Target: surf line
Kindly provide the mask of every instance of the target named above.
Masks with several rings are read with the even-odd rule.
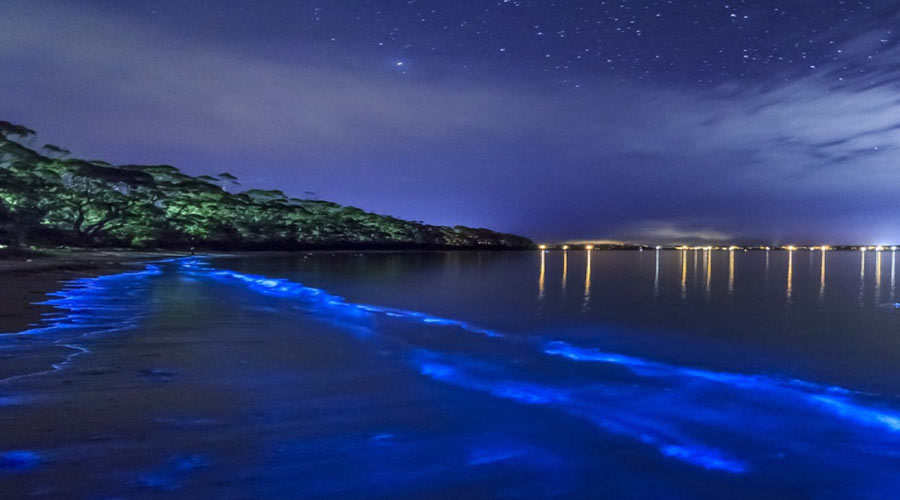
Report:
[[[147,264],[143,269],[102,276],[79,278],[64,282],[61,290],[46,294],[51,298],[36,304],[52,306],[55,311],[41,320],[43,324],[27,330],[0,336],[0,341],[17,339],[26,336],[52,336],[56,334],[74,333],[74,337],[64,336],[51,340],[47,345],[60,347],[73,351],[58,362],[52,363],[48,369],[9,376],[0,380],[0,384],[5,384],[26,378],[61,371],[71,364],[76,357],[89,353],[89,349],[77,343],[77,339],[92,335],[126,330],[133,327],[142,315],[143,306],[139,301],[130,299],[129,294],[136,287],[143,287],[147,278],[162,274],[160,267],[154,264]]]
[[[893,432],[900,432],[900,414],[866,407],[851,400],[853,396],[868,394],[835,386],[828,386],[798,379],[784,379],[770,376],[711,371],[697,368],[677,366],[622,354],[605,352],[598,349],[578,347],[555,339],[538,347],[545,355],[561,357],[576,362],[597,362],[621,365],[640,377],[680,377],[725,385],[740,390],[778,389],[793,397],[801,398],[816,409],[867,425],[878,427]],[[257,292],[280,297],[297,298],[340,312],[355,314],[370,313],[432,325],[453,327],[494,338],[503,338],[509,341],[523,341],[520,337],[477,326],[464,321],[445,318],[415,311],[349,302],[345,298],[330,294],[321,289],[310,287],[288,280],[215,268],[200,259],[184,259],[179,261],[182,269],[220,279],[242,283]],[[685,458],[683,453],[676,448],[669,448],[669,456]],[[429,371],[429,375],[447,373],[443,370]],[[437,380],[443,377],[431,376]]]

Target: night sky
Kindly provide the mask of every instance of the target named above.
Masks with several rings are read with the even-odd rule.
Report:
[[[234,173],[245,187],[278,188],[295,197],[311,191],[321,198],[410,219],[440,224],[462,224],[520,233],[537,240],[736,241],[783,243],[900,242],[900,1],[777,0],[731,1],[539,1],[409,0],[238,1],[234,0],[82,1],[3,0],[0,5],[0,118],[36,128],[40,140],[71,149],[76,155],[122,163],[173,164],[192,174]]]

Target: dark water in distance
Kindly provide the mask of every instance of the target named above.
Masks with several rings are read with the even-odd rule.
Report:
[[[576,251],[544,253],[542,270],[540,252],[489,253],[467,252],[387,254],[326,254],[297,259],[246,260],[232,266],[250,273],[289,278],[346,297],[349,301],[422,311],[522,335],[598,339],[609,349],[663,360],[758,372],[804,375],[825,381],[900,395],[900,311],[891,307],[899,301],[896,252],[826,252],[824,269],[821,252],[751,251],[593,251]]]
[[[0,405],[0,412],[22,413],[7,422],[20,437],[0,438],[0,447],[26,455],[0,455],[0,482],[25,491],[71,489],[89,497],[362,498],[895,498],[900,490],[900,332],[895,254],[891,252],[576,251],[560,252],[329,253],[162,263],[152,274],[101,281],[70,293],[87,324],[50,329],[41,335],[71,340],[122,312],[134,321],[122,330],[77,341],[90,352],[73,360],[67,371],[7,382],[0,391],[10,401],[37,397],[43,403]],[[27,424],[78,390],[78,400],[64,402],[71,413],[65,438],[30,438]],[[80,366],[132,366],[141,370],[70,379],[68,385],[52,382]],[[96,440],[87,408],[101,406],[111,436]],[[112,474],[91,472],[100,460]]]

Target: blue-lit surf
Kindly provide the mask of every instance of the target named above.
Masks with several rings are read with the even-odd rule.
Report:
[[[50,348],[60,359],[44,369],[6,377],[0,388],[0,418],[66,400],[70,384],[97,406],[86,412],[124,412],[108,435],[93,429],[63,446],[7,438],[0,450],[0,478],[52,477],[59,464],[92,463],[98,456],[119,453],[140,458],[117,467],[107,490],[105,477],[90,493],[99,498],[139,496],[154,492],[188,496],[225,477],[235,477],[246,498],[344,498],[429,496],[434,488],[462,497],[488,483],[490,492],[510,498],[624,496],[656,499],[660,490],[645,477],[666,477],[665,487],[689,493],[746,491],[742,498],[762,498],[774,488],[817,493],[819,498],[888,498],[897,487],[900,464],[900,406],[893,395],[844,383],[813,382],[807,377],[708,368],[734,365],[679,362],[678,356],[654,357],[632,344],[607,342],[606,332],[587,334],[563,326],[531,332],[505,327],[485,328],[470,313],[460,320],[417,303],[417,310],[377,305],[377,293],[359,301],[314,286],[301,274],[230,266],[227,259],[184,258],[154,263],[134,272],[73,281],[46,302],[56,310],[37,328],[2,338],[4,354]],[[660,256],[660,291],[656,291],[656,261],[649,261],[646,285],[649,297],[671,296],[680,305],[685,265],[681,254],[672,254],[669,282]],[[604,307],[597,272],[603,273],[603,257],[593,257],[590,312]],[[804,286],[799,273],[792,297],[801,302],[805,293],[818,294],[818,273],[814,287]],[[704,293],[686,295],[705,301],[708,261],[694,286]],[[730,297],[741,297],[740,279],[730,291],[727,267],[720,283]],[[131,390],[157,397],[154,405],[122,397]],[[129,362],[108,353],[133,343]],[[583,294],[575,293],[570,292],[578,315],[585,311]],[[548,307],[556,292],[548,288],[546,296],[528,297]],[[142,421],[138,438],[131,436],[132,422]],[[598,477],[615,487],[598,491]],[[891,309],[873,308],[879,314],[896,314]],[[41,426],[65,425],[52,418]]]
[[[676,430],[662,428],[658,422],[647,422],[605,407],[603,400],[608,391],[592,387],[578,389],[551,387],[539,384],[505,379],[493,380],[470,373],[436,357],[433,353],[419,353],[414,362],[422,374],[440,381],[528,405],[549,405],[580,418],[585,418],[604,430],[636,439],[642,443],[657,448],[663,455],[705,468],[733,473],[747,472],[747,464],[719,450],[693,442],[677,434]]]
[[[417,354],[411,358],[420,373],[437,381],[522,404],[552,407],[572,416],[589,421],[605,431],[632,438],[655,449],[663,456],[702,468],[736,474],[752,471],[754,459],[769,445],[769,454],[781,453],[785,445],[758,443],[762,447],[748,454],[720,447],[692,434],[698,426],[712,429],[734,438],[733,447],[746,447],[746,442],[765,441],[772,438],[760,435],[753,426],[747,427],[745,420],[777,422],[784,407],[826,429],[858,435],[865,433],[858,426],[900,435],[900,414],[893,409],[868,406],[860,400],[871,399],[868,394],[802,380],[761,375],[745,375],[672,365],[627,355],[577,347],[554,339],[533,346],[536,353],[577,362],[593,362],[621,366],[637,377],[657,379],[661,381],[647,386],[635,379],[612,382],[598,382],[585,388],[565,388],[510,378],[494,380],[470,368],[477,365],[477,353],[467,358]],[[483,328],[463,321],[439,317],[420,312],[355,303],[321,290],[287,280],[214,268],[199,260],[182,260],[180,268],[195,275],[245,284],[255,291],[284,298],[297,299],[314,306],[317,313],[351,319],[373,314],[402,321],[453,328],[516,344],[530,344],[529,340],[505,333]],[[723,392],[746,407],[738,411],[718,408],[706,400]],[[516,366],[494,366],[488,373],[512,373]],[[889,438],[888,442],[900,444],[898,436]],[[754,408],[766,404],[772,408]]]
[[[17,338],[29,338],[27,349],[34,350],[51,347],[62,347],[70,352],[44,370],[16,374],[0,379],[0,383],[9,382],[25,377],[59,370],[70,364],[75,357],[88,353],[89,349],[79,343],[79,339],[87,335],[126,330],[134,327],[140,319],[146,315],[146,307],[143,300],[151,278],[163,273],[158,265],[150,264],[141,270],[88,278],[79,278],[66,282],[62,290],[48,294],[51,298],[39,304],[53,307],[54,311],[44,316],[42,324],[31,329],[14,334],[0,335],[0,351],[22,352],[21,342],[17,342]]]
[[[182,268],[191,272],[216,278],[236,280],[246,284],[254,291],[282,297],[290,297],[308,301],[329,309],[333,314],[350,316],[368,313],[380,314],[389,317],[417,321],[425,324],[456,327],[471,332],[491,337],[500,337],[501,333],[488,329],[478,327],[465,322],[431,315],[419,312],[388,308],[365,304],[357,304],[346,301],[343,297],[332,295],[320,289],[305,286],[288,280],[256,275],[249,275],[232,271],[211,268],[199,259],[184,259],[179,261]]]

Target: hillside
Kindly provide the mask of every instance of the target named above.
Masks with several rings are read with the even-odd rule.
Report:
[[[50,144],[37,148],[34,130],[0,120],[0,243],[10,245],[147,248],[272,249],[339,248],[526,248],[534,246],[528,238],[476,228],[436,226],[376,214],[326,201],[292,198],[280,191],[252,189],[237,193],[238,180],[229,174],[193,177],[169,165],[112,165],[102,161],[72,158],[69,151]]]

